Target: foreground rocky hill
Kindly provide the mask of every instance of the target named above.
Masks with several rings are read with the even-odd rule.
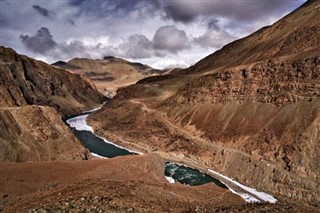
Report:
[[[157,152],[168,159],[179,161],[200,168],[212,168],[243,183],[275,195],[278,199],[319,206],[320,202],[320,145],[320,35],[320,1],[308,1],[305,5],[271,26],[260,30],[245,38],[230,44],[186,70],[178,71],[179,75],[169,75],[157,77],[150,77],[126,88],[121,89],[110,103],[89,117],[89,122],[98,133],[121,144],[148,152]]]
[[[2,170],[0,174],[0,197],[0,209],[4,212],[289,212],[317,212],[317,208],[303,207],[297,205],[284,203],[272,204],[247,204],[238,196],[223,188],[218,187],[212,183],[200,186],[190,186],[177,183],[173,184],[168,183],[164,176],[164,160],[157,155],[151,155],[119,157],[112,159],[94,160],[79,162],[62,162],[40,163],[35,164],[29,163],[20,164],[14,163],[0,163]],[[38,177],[35,185],[33,177]]]
[[[97,91],[92,83],[82,77],[78,74],[73,74],[64,70],[53,67],[43,62],[32,59],[26,56],[20,55],[10,48],[0,47],[0,107],[4,107],[32,105],[44,105],[54,107],[56,110],[64,115],[73,114],[96,107],[104,100],[104,96]]]
[[[163,72],[161,70],[153,69],[152,67],[139,63],[130,62],[126,60],[119,58],[109,56],[102,59],[95,59],[97,60],[82,58],[76,58],[71,60],[67,62],[57,62],[52,65],[56,66],[61,67],[69,70],[74,73],[79,73],[87,77],[92,80],[97,87],[101,92],[106,93],[110,95],[114,95],[117,89],[135,83],[139,80],[149,76],[159,74]]]

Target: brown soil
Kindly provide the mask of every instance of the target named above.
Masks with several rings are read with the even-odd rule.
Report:
[[[185,212],[199,210],[203,211],[218,208],[224,209],[233,206],[238,206],[242,207],[245,203],[239,196],[233,194],[229,191],[212,184],[208,184],[194,187],[178,184],[169,184],[164,177],[164,160],[157,155],[151,155],[119,157],[113,159],[101,160],[102,159],[77,162],[24,163],[0,163],[1,172],[0,175],[0,208],[5,212],[32,212],[32,208],[40,212],[40,210],[48,210],[42,212],[64,212],[68,211],[81,212],[121,212]]]

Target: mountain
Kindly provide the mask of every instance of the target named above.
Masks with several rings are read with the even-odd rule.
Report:
[[[53,67],[43,62],[32,59],[26,56],[20,55],[10,48],[0,47],[0,102],[0,107],[24,106],[29,105],[42,105],[54,107],[58,111],[64,115],[73,114],[86,110],[91,109],[103,102],[104,96],[98,92],[92,83],[78,74],[73,74],[64,70]]]
[[[212,168],[245,184],[275,195],[280,201],[287,200],[298,203],[319,206],[320,200],[320,136],[319,132],[320,124],[320,1],[308,1],[304,5],[271,26],[263,28],[245,38],[231,43],[187,69],[178,71],[167,75],[149,77],[118,91],[116,96],[106,106],[89,116],[89,124],[93,126],[96,132],[125,146],[148,152],[157,152],[164,158],[201,168]]]
[[[107,56],[102,59],[97,59],[75,58],[67,62],[57,62],[53,64],[53,65],[67,69],[74,73],[78,73],[91,79],[97,87],[101,92],[106,93],[115,94],[115,92],[118,88],[129,85],[135,83],[139,80],[152,75],[161,74],[162,72],[161,70],[153,69],[152,67],[139,63],[129,62],[129,61],[111,56]]]
[[[81,69],[80,67],[69,64],[67,62],[63,61],[58,61],[54,63],[51,65],[58,67],[69,70],[74,70]]]
[[[71,131],[64,123],[60,115],[64,116],[81,112],[98,106],[106,99],[102,94],[98,92],[92,83],[78,74],[74,74],[62,69],[58,69],[40,61],[37,61],[26,56],[20,55],[13,50],[5,47],[0,47],[0,145],[0,161],[11,162],[71,160],[85,160],[90,158],[90,154],[81,144]]]
[[[319,36],[320,32],[319,19],[320,8],[318,6],[316,0],[306,2],[302,7],[288,15],[271,26],[264,27],[256,32],[242,39],[232,42],[221,49],[201,60],[189,69],[180,72],[181,74],[186,73],[190,74],[200,72],[211,71],[215,69],[219,70],[239,65],[248,64],[273,58],[278,58],[284,56],[288,59],[301,56],[302,58],[311,57],[318,54],[320,50],[320,41]]]

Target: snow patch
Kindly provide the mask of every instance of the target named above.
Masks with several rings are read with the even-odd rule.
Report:
[[[86,115],[81,115],[67,120],[66,122],[72,127],[79,131],[88,131],[93,133],[94,132],[92,127],[88,125],[87,126],[86,118],[90,115],[88,114],[84,114]]]
[[[106,139],[95,134],[94,134],[95,136],[101,139],[106,143],[111,144],[116,147],[126,150],[132,153],[138,154],[139,155],[143,155],[144,153],[136,151],[130,150],[114,143],[109,141],[109,140]],[[90,128],[92,127],[90,126],[89,126]]]
[[[95,153],[91,152],[92,156],[99,158],[105,159],[109,159],[106,157],[102,156]]]
[[[244,185],[228,177],[221,174],[210,169],[208,169],[208,171],[221,177],[229,181],[246,191],[253,195],[255,195],[254,196],[244,193],[239,193],[230,188],[227,184],[223,182],[229,189],[232,192],[239,195],[244,198],[246,202],[258,202],[262,201],[271,203],[275,203],[278,201],[273,196],[264,192],[257,191],[257,190]],[[258,198],[255,198],[256,197]]]
[[[171,177],[165,176],[165,177],[169,183],[175,183],[175,180]]]
[[[89,115],[90,114],[86,114],[84,115],[80,115],[76,117],[68,119],[66,122],[73,128],[74,128],[79,131],[88,131],[92,133],[97,137],[101,139],[106,143],[111,144],[117,147],[128,151],[132,153],[137,153],[135,154],[143,155],[143,153],[127,149],[123,147],[113,143],[104,138],[99,136],[95,134],[93,128],[87,124],[86,120]],[[96,108],[95,110],[97,110]]]

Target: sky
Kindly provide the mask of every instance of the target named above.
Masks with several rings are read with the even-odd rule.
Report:
[[[151,65],[155,68],[182,67],[188,67],[232,41],[248,35],[262,27],[273,23],[303,4],[307,0],[0,0],[0,45],[13,48],[19,53],[50,63],[60,60],[67,61],[76,57],[98,59],[107,56],[114,56]]]

